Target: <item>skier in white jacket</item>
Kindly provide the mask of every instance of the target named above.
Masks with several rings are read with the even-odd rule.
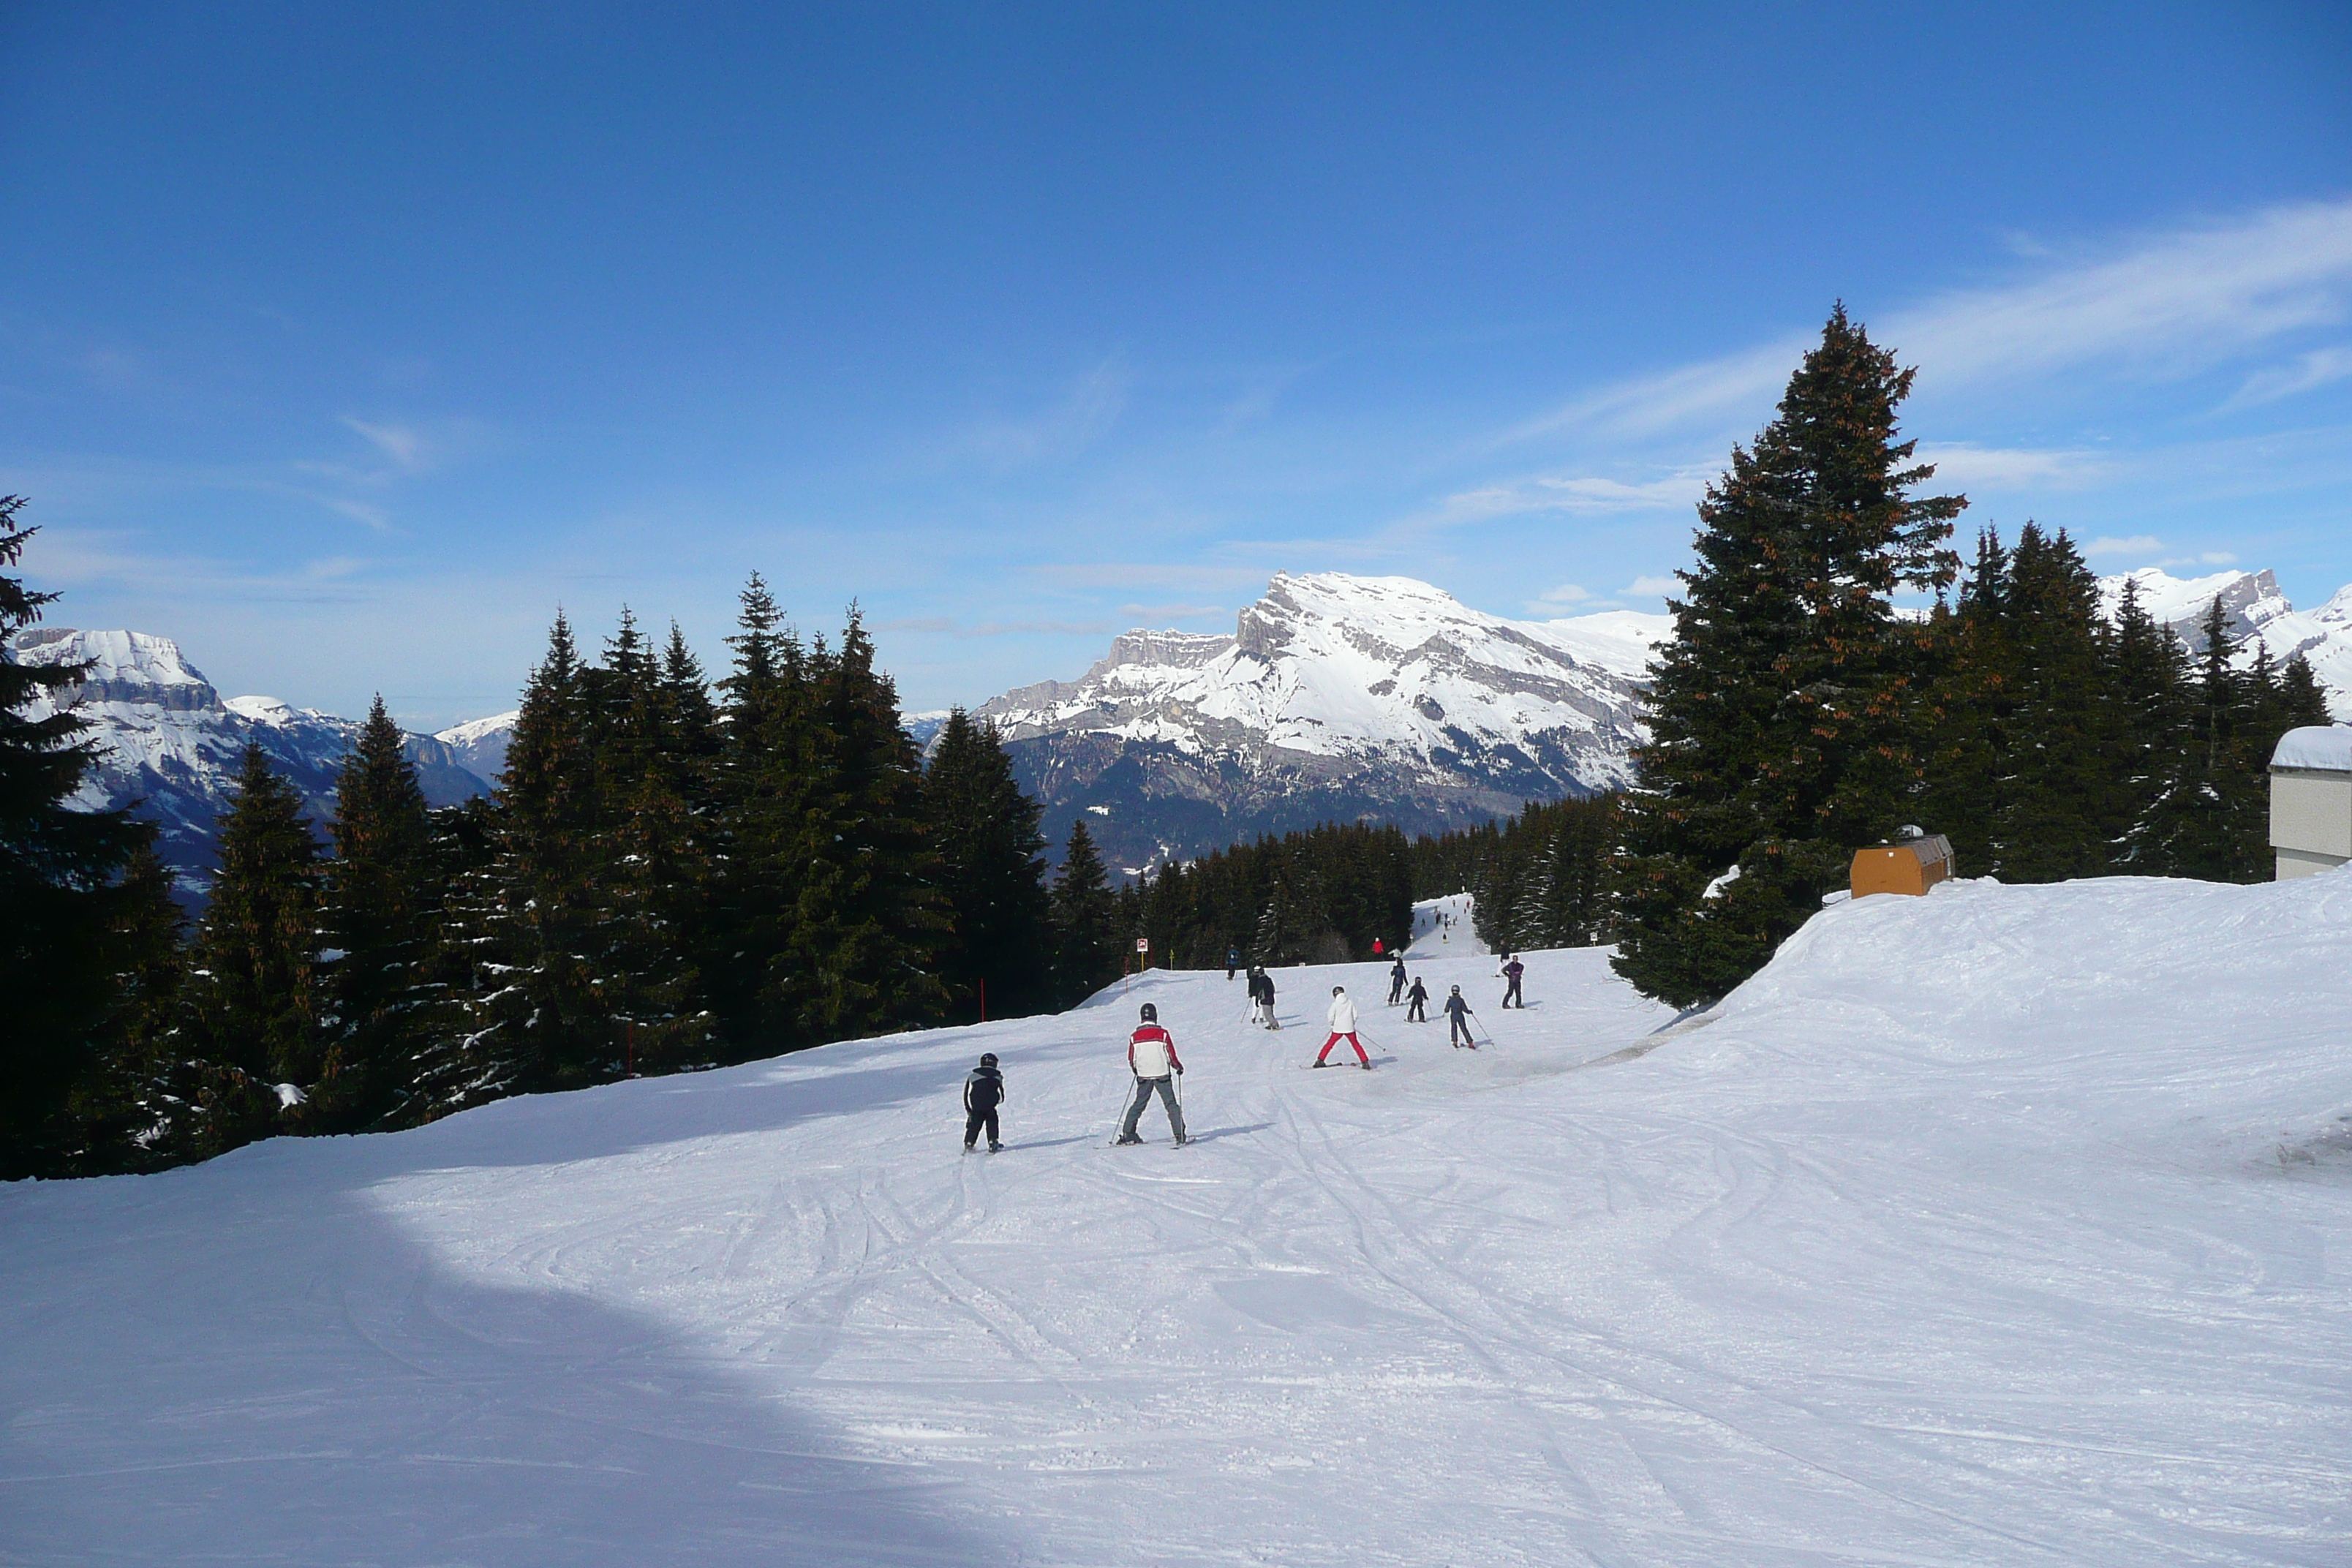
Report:
[[[1333,986],[1333,999],[1328,1014],[1331,1034],[1313,1065],[1319,1068],[1328,1065],[1326,1059],[1332,1048],[1344,1038],[1354,1049],[1363,1068],[1369,1071],[1371,1065],[1357,1034],[1358,1013],[1355,1005],[1340,986]]]

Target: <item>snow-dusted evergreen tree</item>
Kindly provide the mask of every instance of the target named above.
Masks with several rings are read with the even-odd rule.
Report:
[[[598,769],[591,730],[591,682],[566,617],[559,614],[551,629],[548,652],[527,685],[507,755],[500,794],[499,833],[501,898],[496,993],[504,998],[502,1013],[487,1026],[515,1026],[527,1044],[521,1086],[538,1089],[576,1087],[614,1077],[625,1047],[602,994],[604,979],[597,963],[609,910],[598,878],[611,847],[601,836]]]
[[[677,689],[625,606],[620,627],[599,667],[583,671],[589,744],[595,773],[595,810],[604,849],[596,879],[596,919],[589,961],[598,975],[608,1035],[617,1032],[625,1069],[644,1070],[710,1064],[717,1057],[716,1016],[706,995],[703,959],[715,878],[705,817],[698,804],[702,790],[700,756],[709,739],[685,731],[698,716],[690,699]]]
[[[1919,685],[1928,662],[1927,628],[1896,615],[1891,597],[1900,586],[1937,590],[1952,582],[1958,563],[1946,543],[1963,498],[1911,494],[1934,470],[1914,460],[1916,443],[1898,438],[1896,412],[1913,380],[1839,308],[1790,383],[1776,417],[1707,491],[1684,598],[1672,603],[1677,635],[1659,654],[1650,693],[1653,742],[1639,753],[1642,785],[1626,799],[1629,849],[1622,872],[1619,971],[1644,991],[1682,1005],[1722,994],[1756,970],[1844,876],[1853,846],[1874,841],[1900,824],[1922,781]]]
[[[2115,847],[2115,868],[2131,874],[2162,874],[2171,869],[2159,812],[2187,742],[2187,695],[2189,680],[2186,653],[2176,637],[2140,605],[2137,583],[2126,577],[2114,623],[2104,684],[2117,707],[2121,725],[2108,785],[2115,808],[2125,824]]]
[[[428,944],[438,917],[427,805],[401,731],[389,717],[379,693],[338,779],[333,859],[327,865],[321,921],[326,947],[336,954],[324,969],[326,1067],[311,1116],[323,1125],[352,1129],[373,1124],[394,1108],[412,1059],[434,1021],[425,982]]]
[[[431,814],[428,854],[439,892],[436,927],[418,987],[431,1017],[394,1086],[386,1124],[410,1127],[527,1089],[538,1062],[530,1029],[528,960],[536,949],[527,922],[509,900],[510,857],[506,849],[502,806],[492,798],[479,798]]]
[[[151,842],[139,847],[117,885],[123,896],[114,938],[112,1017],[98,1045],[95,1070],[84,1074],[74,1089],[66,1118],[72,1138],[62,1163],[47,1173],[79,1175],[150,1170],[189,1157],[174,1145],[174,1133],[187,1123],[187,1108],[204,1093],[205,1064],[184,1055],[182,1004],[188,966],[183,942],[187,921],[173,897],[173,875]]]
[[[194,1123],[174,1133],[174,1141],[198,1153],[216,1152],[272,1130],[311,1131],[332,1127],[331,1100],[312,1115],[306,1100],[321,1089],[329,1042],[320,1019],[320,854],[299,794],[272,766],[257,742],[248,742],[242,758],[236,798],[220,828],[220,868],[195,935],[183,1039],[206,1068],[207,1083],[192,1112]]]

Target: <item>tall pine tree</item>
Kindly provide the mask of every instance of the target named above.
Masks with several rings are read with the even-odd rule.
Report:
[[[427,805],[401,730],[391,721],[379,693],[338,778],[333,859],[328,867],[321,923],[326,945],[337,954],[325,970],[327,1056],[317,1120],[345,1127],[369,1126],[392,1110],[430,1020],[427,997],[419,989],[436,912]]]
[[[180,1141],[194,1153],[212,1153],[272,1130],[317,1131],[333,1127],[332,1100],[323,1096],[316,1116],[306,1101],[322,1089],[328,1041],[320,1022],[320,853],[298,791],[273,768],[258,742],[248,742],[241,761],[235,799],[220,826],[220,867],[195,936],[185,1038],[207,1068],[205,1089]]]
[[[1790,384],[1776,417],[1706,494],[1685,597],[1673,605],[1677,634],[1659,658],[1649,699],[1654,741],[1640,753],[1641,786],[1625,800],[1630,853],[1622,867],[1619,971],[1645,992],[1680,1005],[1721,995],[1761,965],[1842,879],[1853,848],[1893,831],[1921,785],[1919,678],[1926,672],[1927,629],[1895,613],[1897,588],[1943,589],[1958,571],[1947,541],[1964,499],[1910,495],[1933,472],[1897,435],[1896,412],[1913,380],[1839,308]]]
[[[1055,989],[1061,1005],[1073,1006],[1120,974],[1122,963],[1118,903],[1092,838],[1082,819],[1074,821],[1050,900]]]
[[[814,696],[818,766],[794,902],[790,994],[778,997],[803,1038],[826,1039],[924,1026],[942,1016],[949,996],[935,970],[935,954],[947,923],[929,879],[937,867],[921,823],[920,762],[902,726],[894,686],[874,665],[874,649],[853,606],[838,653],[817,648]]]
[[[938,859],[936,881],[950,925],[940,971],[952,999],[950,1017],[964,1021],[979,1016],[982,985],[992,1017],[1022,1016],[1051,1005],[1052,960],[1038,805],[1021,791],[993,726],[974,723],[960,707],[951,711],[937,738],[924,778],[924,816]]]

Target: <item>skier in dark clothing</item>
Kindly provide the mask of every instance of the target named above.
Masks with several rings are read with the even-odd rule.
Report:
[[[972,1152],[979,1135],[984,1127],[991,1153],[1001,1150],[998,1109],[1003,1099],[1004,1086],[995,1053],[985,1053],[966,1080],[962,1098],[967,1113],[964,1152]]]
[[[1253,1003],[1253,1022],[1262,1023],[1268,1029],[1278,1029],[1279,1026],[1275,1015],[1275,987],[1270,976],[1263,968],[1253,968],[1250,980],[1251,996]]]
[[[1234,978],[1236,971],[1240,964],[1240,955],[1237,949],[1229,948],[1226,962],[1226,974],[1229,982]]]
[[[1386,1005],[1392,1006],[1400,1005],[1407,979],[1407,971],[1401,952],[1395,959],[1390,973],[1390,988]]]
[[[1506,994],[1502,1005],[1507,1008],[1516,1005],[1524,1010],[1525,1005],[1521,990],[1525,966],[1516,956],[1507,955],[1507,960],[1501,971],[1507,983]]]
[[[1453,985],[1444,1009],[1450,1020],[1449,1037],[1454,1047],[1477,1048],[1468,1020],[1474,1015],[1461,993],[1460,985]]]
[[[1428,994],[1426,987],[1422,980],[1416,976],[1407,995],[1408,1006],[1408,1022],[1426,1023],[1425,1004]]]

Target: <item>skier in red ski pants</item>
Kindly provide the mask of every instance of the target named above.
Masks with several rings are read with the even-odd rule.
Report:
[[[1344,1039],[1353,1047],[1363,1068],[1369,1070],[1370,1064],[1356,1032],[1358,1016],[1355,1005],[1346,994],[1343,987],[1334,986],[1333,1000],[1328,1015],[1331,1033],[1314,1064],[1317,1068],[1328,1065],[1326,1059],[1333,1047]]]

